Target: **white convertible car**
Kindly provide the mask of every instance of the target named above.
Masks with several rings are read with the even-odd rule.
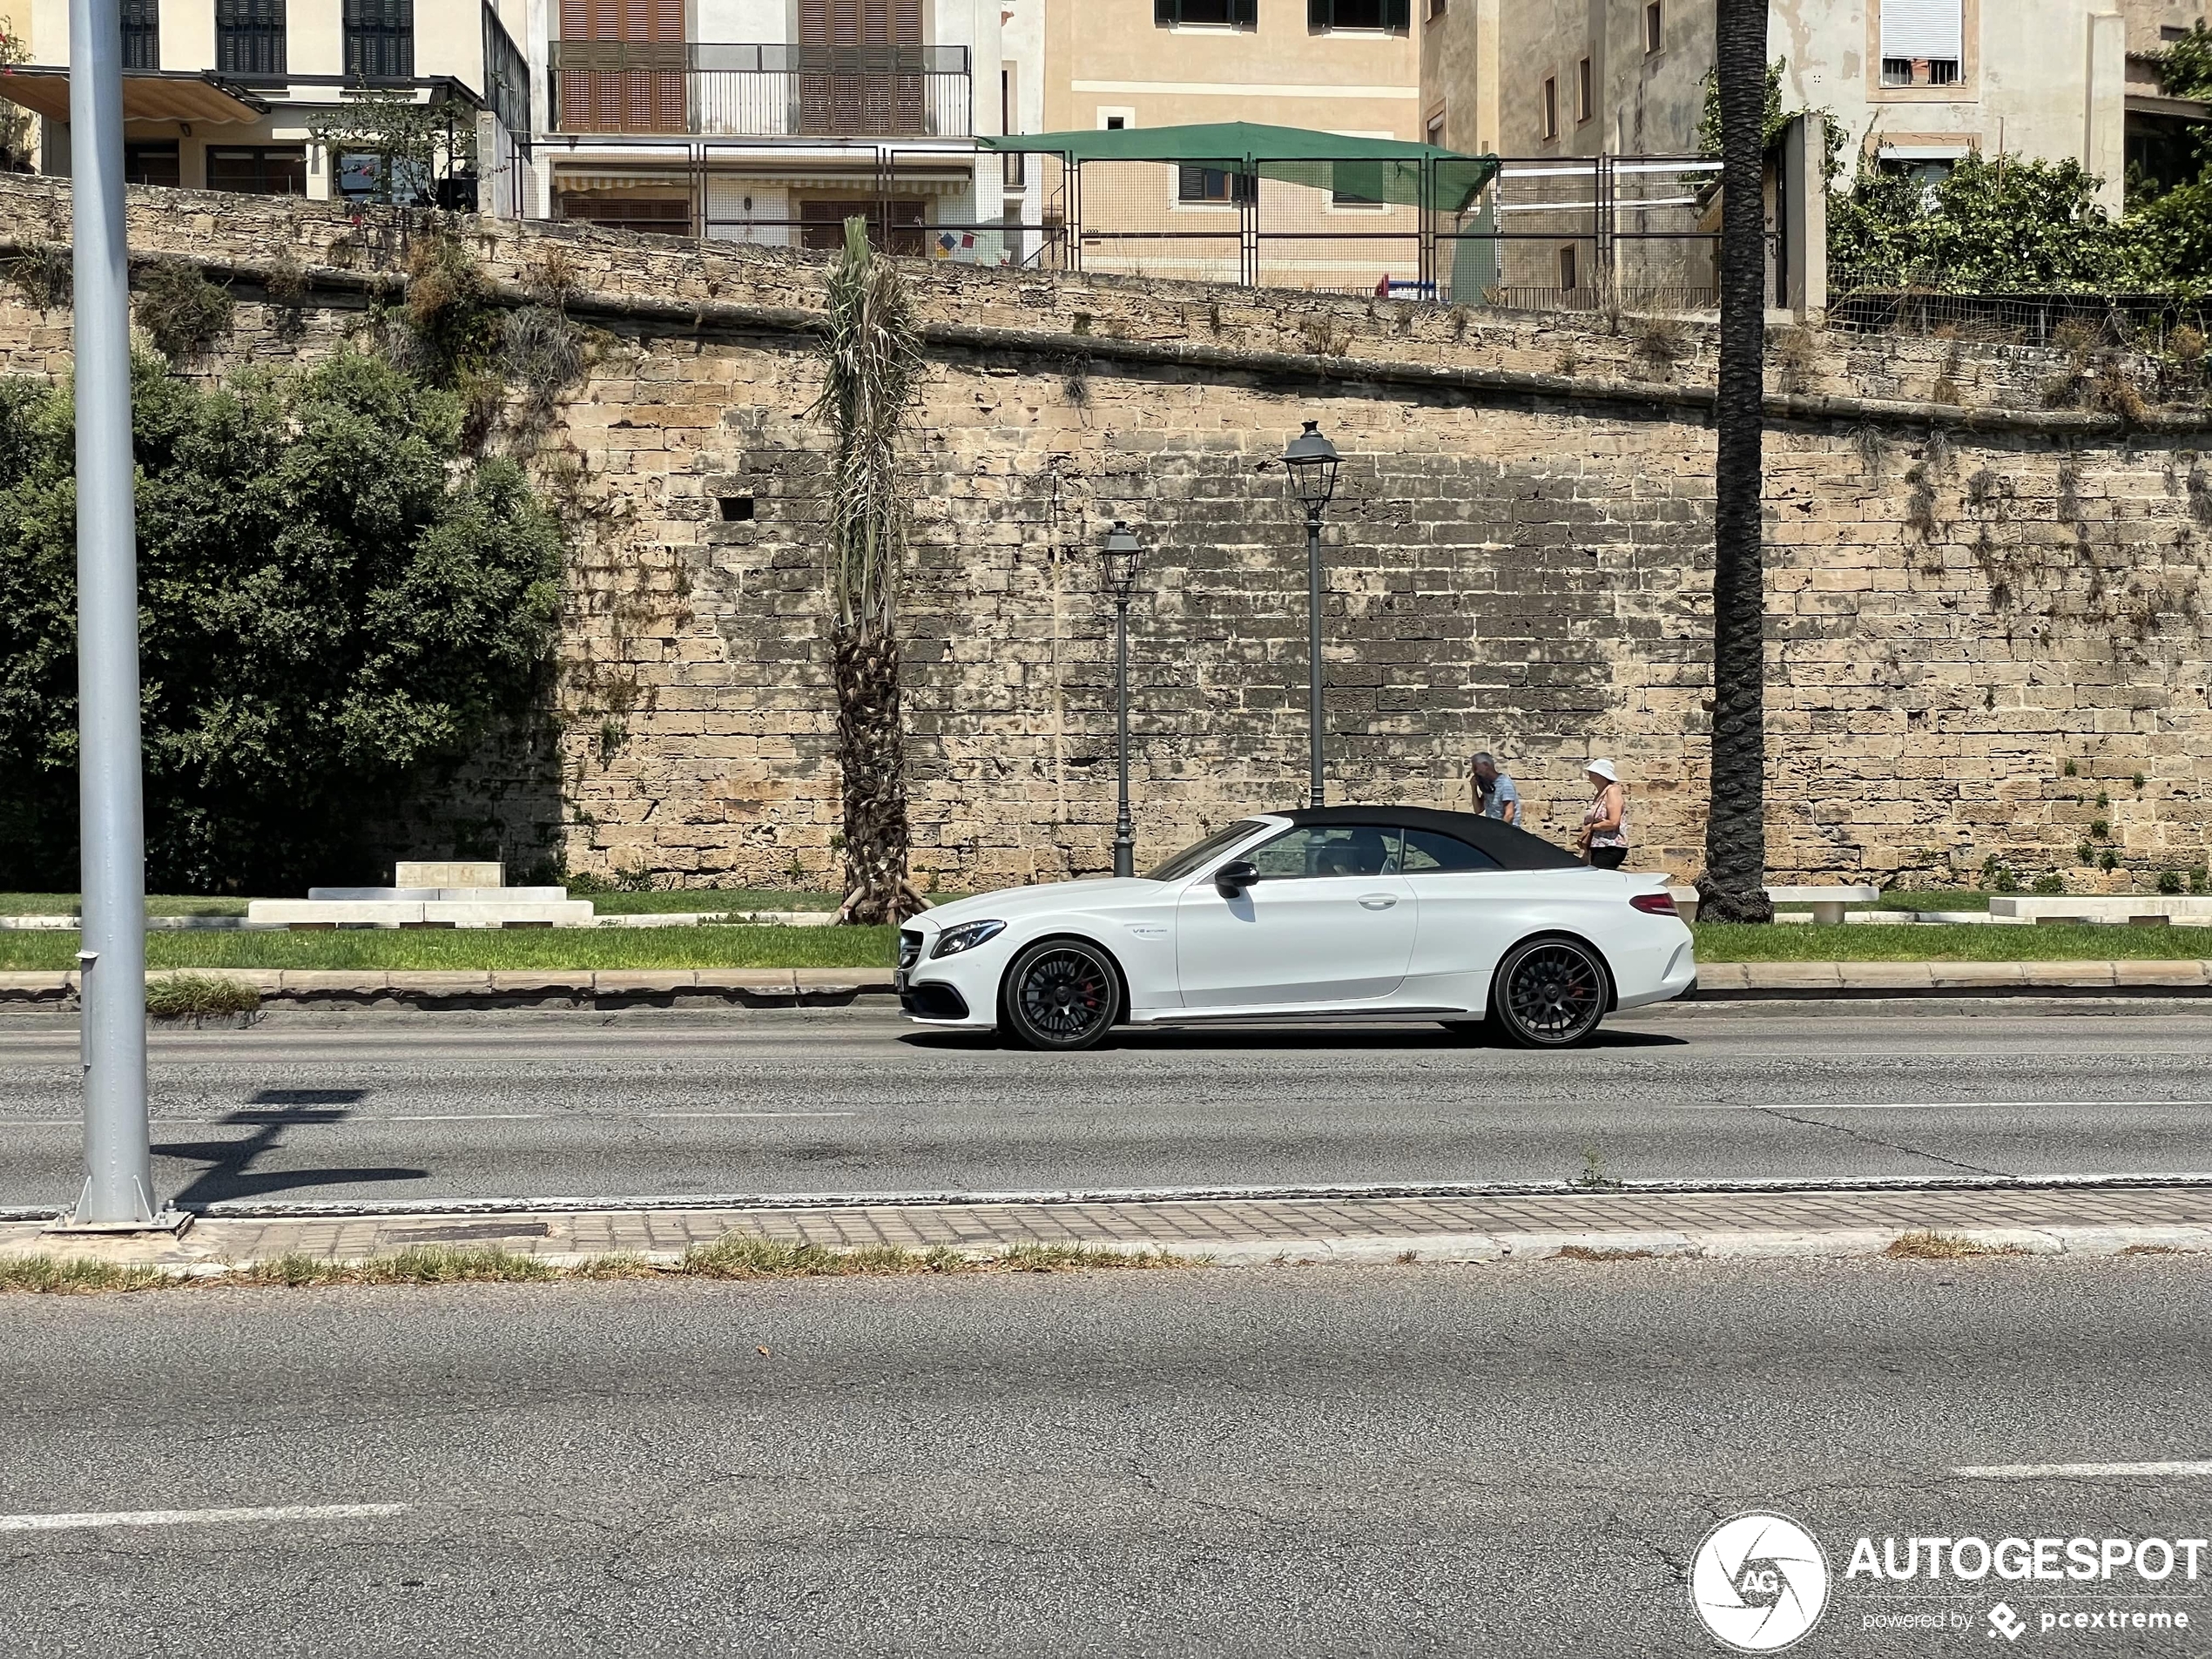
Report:
[[[1263,813],[1233,822],[1139,878],[1048,884],[979,895],[927,912],[900,931],[897,985],[906,1013],[930,1026],[999,1030],[1035,1049],[1076,1050],[1098,1044],[1116,1025],[1337,1019],[1437,1020],[1457,1029],[1487,1020],[1507,1040],[1534,1048],[1567,1048],[1588,1040],[1607,1012],[1669,1000],[1695,983],[1692,940],[1660,877],[1595,869],[1538,837],[1483,817],[1419,808],[1340,807]]]

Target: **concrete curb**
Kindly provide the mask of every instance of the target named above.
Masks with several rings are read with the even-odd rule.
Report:
[[[894,995],[890,972],[869,968],[411,971],[187,968],[169,971],[249,986],[266,1008],[366,1008],[586,1010],[644,1007],[733,1008],[843,1006]],[[2001,997],[2212,997],[2212,961],[2098,961],[1708,963],[1701,966],[1697,985],[1683,1000],[1696,1002]],[[79,976],[70,972],[0,972],[0,1008],[75,1011]]]

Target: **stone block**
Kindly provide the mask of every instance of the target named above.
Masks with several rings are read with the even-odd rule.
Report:
[[[402,887],[450,888],[497,888],[504,887],[504,866],[499,861],[460,860],[403,860],[395,864],[394,886]]]

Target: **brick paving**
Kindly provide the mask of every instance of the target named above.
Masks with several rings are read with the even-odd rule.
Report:
[[[1480,1196],[1291,1197],[853,1204],[817,1207],[691,1208],[202,1218],[180,1237],[97,1238],[49,1233],[41,1222],[0,1222],[0,1258],[44,1253],[189,1268],[295,1256],[356,1261],[425,1244],[490,1247],[564,1259],[623,1252],[670,1260],[693,1246],[743,1235],[836,1248],[881,1245],[994,1252],[1024,1244],[1073,1244],[1245,1261],[1311,1256],[1350,1257],[1379,1249],[1469,1258],[1554,1254],[1561,1247],[1630,1248],[1669,1253],[1805,1254],[1877,1251],[1903,1232],[1935,1230],[2028,1249],[2122,1249],[2130,1244],[2212,1251],[2212,1184],[2169,1186],[1942,1188],[1715,1192],[1541,1190]]]

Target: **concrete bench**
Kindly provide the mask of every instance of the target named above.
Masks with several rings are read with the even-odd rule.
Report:
[[[1864,905],[1876,903],[1880,897],[1879,888],[1872,886],[1827,886],[1820,887],[1768,887],[1764,890],[1770,902],[1777,906],[1811,906],[1815,924],[1839,925],[1844,922],[1846,906],[1855,904]]]
[[[2121,896],[2000,895],[1991,898],[1989,909],[1993,916],[2033,922],[2075,921],[2087,923],[2121,924],[2154,918],[2184,926],[2212,924],[2212,897],[2163,895]]]

